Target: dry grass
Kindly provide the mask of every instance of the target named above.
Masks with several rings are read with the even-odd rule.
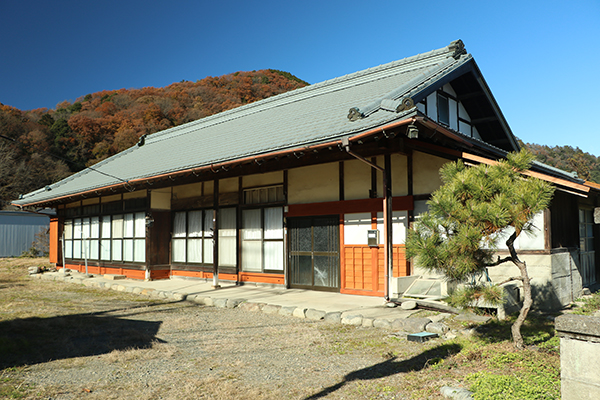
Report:
[[[482,373],[492,376],[530,377],[551,388],[547,398],[557,397],[559,356],[553,344],[551,323],[531,320],[523,333],[530,347],[519,354],[513,350],[508,335],[508,324],[494,323],[479,328],[480,333],[471,339],[460,337],[451,341],[436,340],[420,345],[401,340],[386,331],[304,321],[293,318],[198,306],[185,303],[162,303],[122,292],[106,291],[66,283],[28,279],[27,267],[48,263],[43,259],[0,259],[0,398],[49,399],[269,399],[349,398],[354,399],[442,399],[439,388],[444,385],[470,387]]]

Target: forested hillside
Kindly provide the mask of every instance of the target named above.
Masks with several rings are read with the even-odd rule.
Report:
[[[87,94],[73,102],[65,101],[57,105],[56,109],[39,109],[24,111],[0,103],[0,209],[6,208],[10,201],[23,194],[45,186],[134,145],[142,134],[149,134],[304,86],[309,84],[288,73],[275,70],[263,70],[248,72],[238,72],[218,77],[210,77],[194,82],[183,81],[161,88],[124,89]],[[600,164],[598,158],[577,148],[566,146],[552,147],[521,142],[522,146],[528,147],[540,161],[566,171],[576,171],[580,178],[600,183]]]
[[[274,70],[262,70],[249,72],[239,72],[219,77],[210,77],[194,82],[183,81],[161,88],[124,89],[87,94],[73,102],[65,101],[57,105],[56,109],[39,109],[23,111],[0,103],[0,209],[4,208],[20,194],[27,193],[56,181],[134,145],[142,134],[149,134],[275,95],[308,85],[309,84],[286,72]]]
[[[597,157],[582,150],[577,147],[565,146],[557,146],[553,147],[536,144],[528,143],[524,145],[536,156],[536,158],[540,161],[551,166],[570,172],[576,172],[579,178],[595,182],[600,184],[600,161]]]

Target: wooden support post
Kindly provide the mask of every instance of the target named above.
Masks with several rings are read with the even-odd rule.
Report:
[[[218,248],[219,244],[218,237],[219,199],[219,180],[215,178],[214,182],[213,195],[213,244],[214,242],[213,250],[213,281],[212,288],[216,289],[220,288],[218,274],[218,254],[219,256]]]

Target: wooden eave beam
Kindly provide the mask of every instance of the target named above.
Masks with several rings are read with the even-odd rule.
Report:
[[[551,183],[581,192],[586,194],[590,191],[590,187],[585,185],[572,182],[568,181],[564,179],[554,177],[541,173],[535,171],[527,170],[523,174],[543,180]],[[496,165],[500,163],[498,161],[489,159],[469,153],[463,152],[461,157],[464,159],[484,164],[491,165]]]

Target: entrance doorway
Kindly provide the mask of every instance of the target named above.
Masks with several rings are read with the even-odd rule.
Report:
[[[294,288],[304,288],[316,290],[339,291],[340,285],[339,216],[321,216],[317,217],[303,217],[287,218],[289,241],[289,250],[290,286]]]

